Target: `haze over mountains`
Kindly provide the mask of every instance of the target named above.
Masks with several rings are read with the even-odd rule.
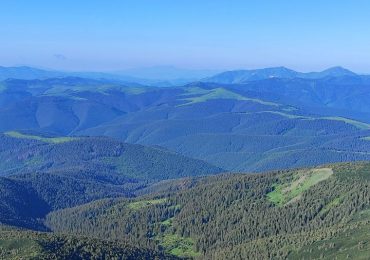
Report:
[[[271,68],[252,70],[237,70],[224,72],[208,78],[201,80],[207,82],[219,83],[234,84],[240,84],[245,83],[249,81],[253,81],[267,79],[272,78],[295,79],[293,78],[312,79],[319,79],[329,77],[331,77],[360,76],[353,72],[344,68],[340,67],[336,67],[330,68],[320,72],[311,72],[305,73],[299,72],[283,67],[274,67],[276,68]]]
[[[171,66],[162,66],[142,68],[130,69],[112,72],[69,72],[54,70],[48,70],[35,68],[26,66],[14,67],[0,67],[0,80],[11,79],[41,79],[67,77],[81,77],[95,79],[117,80],[127,82],[161,86],[168,85],[179,85],[199,80],[207,82],[235,84],[239,84],[244,82],[256,80],[266,79],[274,77],[279,78],[303,78],[316,79],[330,77],[357,76],[354,72],[341,67],[336,67],[330,68],[321,72],[311,72],[305,73],[299,72],[283,67],[278,67],[262,69],[248,70],[236,70],[223,72],[215,70],[209,70],[181,69]]]
[[[184,155],[203,160],[229,171],[258,171],[315,165],[328,162],[368,159],[370,120],[370,93],[369,89],[370,77],[358,75],[337,66],[319,73],[300,73],[284,68],[273,68],[250,71],[225,72],[203,80],[178,87],[149,87],[138,84],[102,79],[89,79],[78,77],[63,77],[29,80],[9,79],[2,82],[0,90],[0,132],[29,130],[61,136],[85,135],[114,137],[126,142],[147,145],[157,145]],[[36,73],[35,78],[41,75]]]
[[[155,79],[158,70],[137,71],[132,74],[146,79],[103,73],[70,73],[40,70],[27,67],[9,68],[1,67],[0,72],[0,222],[0,257],[21,257],[95,259],[124,256],[129,259],[213,259],[300,258],[311,256],[331,258],[337,255],[352,257],[359,254],[366,257],[370,251],[368,241],[370,200],[369,195],[370,165],[364,161],[370,161],[370,77],[337,67],[320,72],[301,73],[283,67],[222,72],[214,75],[199,74],[194,81],[189,75],[194,72],[180,72],[170,68],[160,68],[161,72],[173,70],[167,79]],[[181,73],[190,77],[176,80]]]
[[[3,80],[11,78],[16,79],[27,79],[25,80],[70,77],[81,77],[95,79],[101,79],[140,84],[145,85],[165,86],[180,85],[195,81],[217,73],[217,70],[201,70],[181,69],[171,66],[160,66],[143,68],[129,69],[120,71],[108,72],[71,72],[40,69],[26,66],[14,67],[0,67],[0,80]]]

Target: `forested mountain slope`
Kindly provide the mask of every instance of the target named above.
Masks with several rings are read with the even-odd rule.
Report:
[[[124,239],[136,244],[156,248],[163,248],[171,254],[206,259],[294,258],[313,257],[330,259],[334,256],[351,258],[369,255],[370,251],[367,234],[370,230],[370,163],[348,163],[346,164],[328,165],[318,168],[284,171],[253,175],[225,175],[198,179],[195,184],[186,189],[175,192],[166,192],[135,199],[112,199],[97,201],[78,207],[56,211],[48,215],[47,224],[53,231],[66,233],[80,234],[103,238]]]
[[[67,236],[57,236],[49,233],[42,233],[16,229],[4,226],[0,226],[0,259],[32,259],[36,260],[41,259],[89,259],[138,259],[177,259],[176,257],[164,254],[160,252],[144,248],[140,248],[121,242],[111,242],[95,239],[90,239],[85,237]]]
[[[54,137],[40,136],[15,132],[10,132],[0,136],[0,174],[4,177],[0,177],[0,222],[12,225],[36,228],[44,228],[39,220],[52,210],[75,206],[98,199],[117,197],[133,197],[137,191],[161,180],[192,176],[199,176],[219,173],[223,170],[199,160],[192,159],[170,152],[159,149],[124,143],[110,138],[89,137]]]
[[[66,175],[69,169],[94,169],[105,168],[94,174],[102,174],[106,172],[106,176],[95,176],[94,178],[103,181],[109,181],[110,174],[115,174],[115,177],[125,179],[129,182],[130,178],[134,180],[149,181],[154,181],[184,177],[212,174],[222,171],[222,169],[212,166],[202,161],[189,158],[163,149],[132,144],[124,143],[115,139],[104,137],[49,137],[45,135],[35,135],[31,133],[9,132],[0,135],[0,150],[2,175],[15,175],[38,171],[65,171]],[[83,176],[80,174],[74,177]]]

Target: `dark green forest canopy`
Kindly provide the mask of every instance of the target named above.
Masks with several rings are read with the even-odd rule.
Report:
[[[0,175],[4,175],[0,179],[0,222],[13,225],[44,230],[43,224],[37,219],[42,219],[48,212],[58,209],[72,207],[103,198],[128,197],[135,197],[140,190],[148,188],[152,184],[162,180],[191,176],[201,176],[219,173],[223,170],[202,161],[189,158],[157,148],[146,147],[139,145],[127,144],[110,138],[100,137],[83,137],[64,139],[56,137],[36,136],[32,134],[13,134],[9,135],[0,135]],[[53,143],[49,140],[59,140]]]
[[[85,205],[53,212],[47,216],[46,224],[56,232],[88,235],[100,238],[123,239],[136,244],[164,250],[174,255],[215,259],[231,258],[240,259],[302,257],[313,251],[319,258],[320,254],[329,259],[335,250],[340,250],[341,255],[356,256],[359,244],[364,255],[369,253],[368,238],[365,234],[370,230],[370,182],[370,162],[327,165],[319,168],[284,171],[253,175],[222,175],[198,179],[186,188],[174,192],[166,191],[159,187],[160,193],[135,199],[112,199],[93,202]],[[348,242],[341,240],[342,236],[351,238]]]
[[[43,233],[17,229],[0,225],[0,259],[31,259],[35,260],[48,259],[122,259],[176,259],[176,257],[145,248],[139,248],[124,242],[114,242],[77,236],[55,235],[48,233]]]
[[[0,165],[2,170],[0,174],[5,175],[15,175],[20,173],[40,171],[56,171],[61,170],[66,171],[70,168],[82,168],[91,165],[98,168],[103,167],[115,173],[119,177],[144,181],[157,181],[176,178],[214,174],[224,170],[213,166],[200,160],[193,159],[159,148],[149,147],[121,142],[112,138],[100,137],[49,137],[39,136],[17,132],[9,132],[4,135],[0,134]]]

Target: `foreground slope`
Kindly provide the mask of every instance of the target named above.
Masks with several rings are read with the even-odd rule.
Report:
[[[156,251],[144,248],[139,248],[125,243],[111,242],[95,239],[90,239],[85,237],[67,236],[58,236],[46,233],[41,233],[24,230],[20,230],[9,227],[0,226],[0,258],[3,259],[75,259],[160,259],[177,259],[173,256],[167,255]]]
[[[158,195],[149,195],[133,200],[125,199],[103,200],[77,207],[53,212],[47,216],[47,224],[53,231],[117,239],[124,239],[139,245],[149,245],[154,248],[159,247],[174,255],[215,259],[298,258],[309,255],[330,259],[335,256],[351,257],[370,254],[369,239],[367,235],[370,230],[370,163],[347,163],[308,169],[284,171],[258,175],[227,175],[203,178],[173,183],[181,188],[175,192],[167,191],[160,187]]]

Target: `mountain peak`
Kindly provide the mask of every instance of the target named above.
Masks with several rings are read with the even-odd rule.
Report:
[[[336,67],[332,67],[325,70],[323,72],[341,73],[355,74],[355,73],[343,67],[339,66],[334,66]]]
[[[297,77],[299,73],[295,71],[285,67],[273,67],[260,69],[250,70],[245,70],[229,71],[221,73],[209,78],[204,79],[205,82],[226,83],[230,84],[237,83],[243,83],[249,81],[253,81],[266,79],[273,78],[293,78]]]
[[[295,71],[285,67],[281,66],[282,67],[273,67],[261,69],[251,70],[247,70],[229,71],[221,73],[209,78],[204,79],[203,81],[208,82],[222,83],[235,84],[240,84],[252,81],[273,78],[278,78],[291,79],[295,78],[312,79],[317,79],[329,77],[357,76],[357,74],[345,68],[338,66],[330,68],[320,72],[314,72],[304,73]]]

